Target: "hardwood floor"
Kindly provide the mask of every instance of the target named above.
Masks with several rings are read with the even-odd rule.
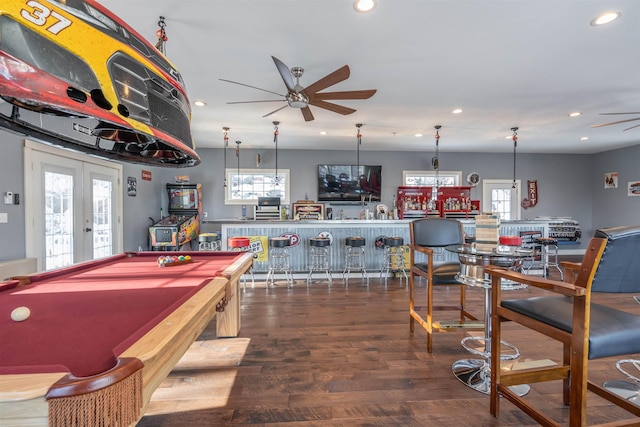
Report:
[[[454,361],[473,357],[461,347],[460,340],[469,334],[482,335],[481,332],[450,332],[435,335],[433,354],[426,352],[426,334],[417,326],[414,334],[409,331],[408,288],[396,280],[389,280],[386,286],[380,279],[372,278],[368,287],[357,279],[350,279],[347,288],[339,277],[334,277],[333,284],[318,280],[307,287],[306,280],[298,280],[289,288],[283,280],[268,288],[259,279],[253,288],[249,282],[242,296],[242,329],[239,338],[215,338],[215,320],[194,344],[153,396],[150,406],[138,426],[232,426],[236,425],[275,426],[528,426],[537,424],[508,402],[502,401],[500,417],[490,416],[488,396],[468,388],[452,375],[451,366]],[[514,325],[506,325],[507,339],[521,350],[520,361],[546,359],[560,360],[560,346]],[[569,411],[561,403],[560,382],[533,386],[528,396],[532,404],[547,408],[548,415],[565,422]],[[589,398],[589,423],[600,423],[628,417],[626,413],[590,393]],[[591,379],[624,379],[615,368],[616,357],[591,362]],[[616,298],[619,307],[640,314],[640,307],[630,295],[611,295],[595,294],[594,299]],[[468,302],[474,313],[481,319],[484,293],[481,288],[468,288]],[[439,293],[436,298],[449,298],[447,291]],[[532,290],[514,291],[527,294]]]

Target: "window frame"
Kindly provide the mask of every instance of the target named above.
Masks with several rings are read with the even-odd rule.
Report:
[[[232,168],[227,168],[225,171],[226,182],[225,195],[225,205],[257,205],[258,201],[258,197],[271,197],[266,192],[274,189],[275,185],[272,183],[270,188],[263,189],[260,193],[255,187],[250,190],[241,190],[251,194],[255,194],[255,197],[239,198],[233,198],[235,177],[239,175],[243,176],[248,175],[261,177],[263,183],[265,182],[264,177],[271,177],[272,181],[277,170],[273,169],[245,168],[243,169]],[[278,169],[277,173],[280,178],[280,182],[283,187],[284,194],[281,198],[281,205],[290,205],[290,169]],[[269,184],[263,184],[264,187]]]
[[[403,177],[402,181],[404,186],[430,186],[434,187],[449,186],[462,186],[462,171],[413,171],[403,170]],[[408,179],[412,177],[421,178],[452,177],[454,181],[453,184],[442,185],[436,182],[436,183],[432,185],[428,184],[418,184],[408,183]]]

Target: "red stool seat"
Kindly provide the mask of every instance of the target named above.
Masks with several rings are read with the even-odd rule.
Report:
[[[250,239],[245,237],[232,237],[228,239],[227,244],[230,249],[244,248],[249,247],[250,243]]]
[[[522,238],[518,236],[500,236],[499,238],[499,242],[501,245],[512,246],[521,246],[522,244]]]

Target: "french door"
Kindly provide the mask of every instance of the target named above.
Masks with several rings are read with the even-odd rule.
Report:
[[[483,212],[496,212],[500,214],[500,218],[504,220],[520,220],[521,209],[519,203],[520,197],[520,192],[521,180],[497,180],[483,179],[483,189],[482,208]]]
[[[25,186],[28,190],[25,197],[27,256],[36,258],[39,271],[63,267],[75,263],[109,256],[122,250],[121,194],[122,167],[117,164],[27,141],[25,145]]]

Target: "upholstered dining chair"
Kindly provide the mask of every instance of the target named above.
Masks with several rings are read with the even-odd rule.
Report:
[[[498,351],[491,355],[490,413],[498,417],[500,396],[504,397],[542,425],[553,426],[559,425],[546,414],[545,408],[534,407],[523,397],[519,397],[508,388],[513,385],[558,380],[562,380],[563,403],[569,406],[569,425],[573,427],[586,425],[587,391],[592,392],[640,418],[640,408],[589,379],[589,360],[607,357],[640,353],[640,316],[608,306],[591,302],[593,292],[605,292],[612,293],[640,291],[640,226],[625,226],[597,230],[589,244],[582,263],[563,263],[571,282],[562,282],[528,275],[497,267],[489,267],[484,270],[492,276],[492,346],[497,346],[502,339],[502,322],[512,321],[560,342],[562,346],[562,360],[555,365],[521,370],[501,370]],[[524,283],[544,291],[543,295],[519,299],[502,299],[500,282],[505,279]],[[614,425],[637,425],[640,419],[634,418],[625,423],[621,420]]]
[[[438,218],[417,219],[410,223],[410,265],[409,288],[410,329],[413,333],[416,322],[427,331],[427,351],[432,353],[433,333],[439,331],[458,330],[464,326],[464,321],[477,321],[476,317],[467,312],[465,306],[465,286],[454,278],[460,271],[460,265],[456,257],[456,261],[446,262],[442,254],[446,246],[464,243],[464,233],[462,224],[458,220]],[[438,305],[434,303],[433,291],[436,286],[446,286],[458,288],[459,292],[459,303],[455,305]],[[416,277],[425,278],[427,290],[427,298],[426,305],[416,305],[415,297]],[[433,311],[457,311],[459,315],[455,322],[438,322],[433,319]]]

